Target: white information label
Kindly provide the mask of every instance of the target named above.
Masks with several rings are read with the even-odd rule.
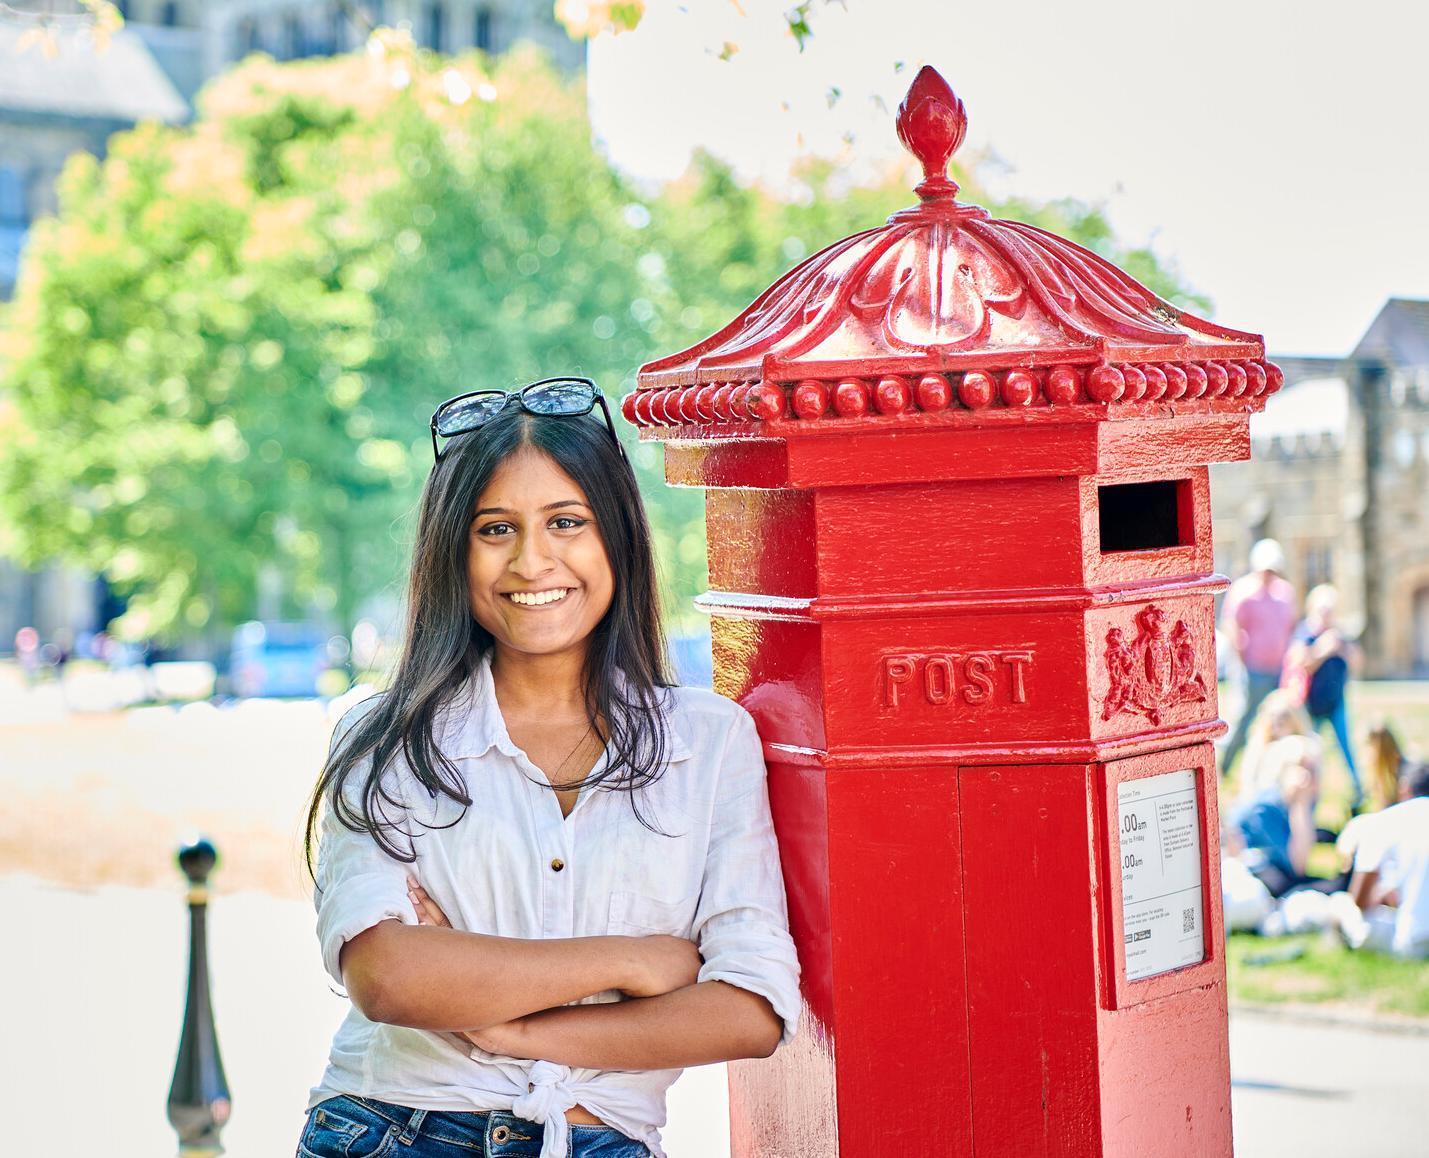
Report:
[[[1189,769],[1122,782],[1118,785],[1119,857],[1122,875],[1122,927],[1127,981],[1138,980],[1204,961],[1201,825],[1196,789],[1196,771]]]

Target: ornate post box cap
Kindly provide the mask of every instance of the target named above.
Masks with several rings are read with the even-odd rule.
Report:
[[[935,69],[921,69],[897,112],[897,134],[925,169],[917,205],[893,214],[885,224],[829,245],[781,278],[731,323],[691,348],[644,365],[622,411],[648,437],[675,440],[830,433],[830,424],[939,426],[1033,421],[1074,422],[1257,411],[1284,380],[1279,368],[1265,361],[1262,336],[1230,329],[1180,311],[1101,257],[1045,230],[1015,221],[993,219],[984,209],[960,202],[946,166],[967,132],[965,107]]]

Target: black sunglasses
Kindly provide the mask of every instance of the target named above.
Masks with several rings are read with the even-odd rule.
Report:
[[[443,401],[433,414],[430,425],[435,462],[440,462],[444,448],[438,445],[438,436],[448,438],[476,430],[497,415],[513,400],[527,413],[542,416],[570,417],[588,415],[598,405],[602,411],[607,429],[624,460],[626,454],[614,427],[608,406],[597,384],[589,378],[561,376],[537,381],[514,391],[482,390],[465,393]]]

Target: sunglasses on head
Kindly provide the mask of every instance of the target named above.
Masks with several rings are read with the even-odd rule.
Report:
[[[446,447],[438,444],[438,437],[447,438],[474,431],[492,419],[513,401],[524,411],[534,415],[554,417],[572,417],[590,414],[598,404],[608,431],[624,460],[625,451],[615,430],[608,406],[597,384],[589,378],[563,376],[540,380],[513,391],[482,390],[465,393],[442,402],[433,414],[430,422],[434,459],[438,464]]]

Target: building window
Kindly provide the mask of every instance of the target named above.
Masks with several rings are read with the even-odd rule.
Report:
[[[27,225],[29,218],[26,202],[24,173],[15,166],[0,166],[0,226],[21,227]]]
[[[343,51],[348,41],[347,33],[348,29],[348,22],[340,3],[334,3],[330,5],[327,21],[327,35],[328,43],[326,51],[331,55]]]
[[[478,49],[488,52],[493,51],[492,34],[492,14],[489,8],[480,8],[475,12],[474,23],[473,43]]]
[[[1304,585],[1306,589],[1333,581],[1333,547],[1328,541],[1311,541],[1305,545],[1303,553],[1303,567]]]
[[[294,59],[304,54],[305,45],[301,21],[298,16],[291,14],[284,17],[283,26],[282,59]]]
[[[426,8],[426,32],[425,41],[428,47],[437,52],[444,52],[446,48],[446,14],[445,5],[440,3],[433,3]]]
[[[256,22],[250,18],[246,18],[238,22],[235,39],[235,56],[240,58],[256,51],[259,46],[258,32]]]
[[[170,1],[165,3],[161,10],[161,16],[160,23],[164,26],[169,27],[173,27],[177,26],[179,22],[178,9],[178,3]]]

